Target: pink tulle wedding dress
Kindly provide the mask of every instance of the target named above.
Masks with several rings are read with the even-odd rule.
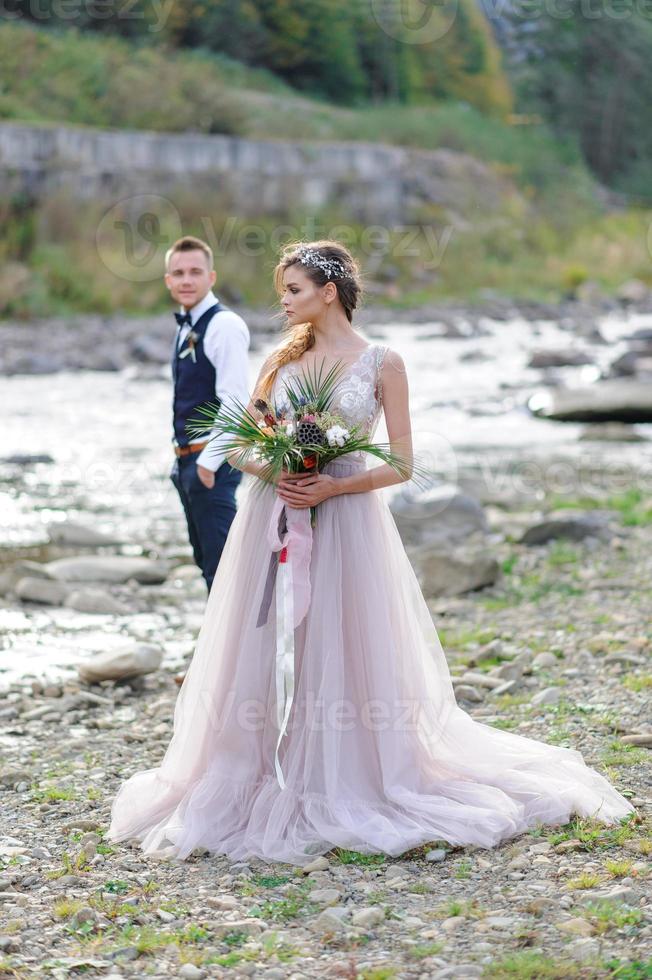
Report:
[[[319,504],[310,557],[310,604],[302,621],[291,633],[291,663],[279,623],[282,607],[271,600],[267,621],[259,625],[270,572],[269,528],[280,503],[272,485],[246,486],[214,580],[195,650],[175,705],[173,736],[158,767],[136,772],[122,783],[113,801],[108,839],[115,842],[134,837],[146,853],[185,859],[196,846],[240,860],[253,856],[302,866],[335,846],[396,856],[417,845],[437,840],[459,845],[493,846],[540,823],[551,825],[567,822],[574,813],[612,824],[633,811],[632,805],[572,749],[549,745],[477,722],[457,705],[444,653],[427,606],[383,493],[376,491],[335,496]],[[362,423],[373,435],[381,412],[380,368],[387,348],[373,343],[345,367],[332,407],[350,423]],[[350,455],[326,466],[335,478],[365,467],[371,457]],[[277,407],[284,403],[284,376],[299,369],[297,361],[279,369],[273,393]]]

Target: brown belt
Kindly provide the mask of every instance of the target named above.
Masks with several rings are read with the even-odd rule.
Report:
[[[208,444],[208,440],[204,442],[190,445],[182,447],[178,446],[173,446],[175,455],[179,457],[199,452]]]

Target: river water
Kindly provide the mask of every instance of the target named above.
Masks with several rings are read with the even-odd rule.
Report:
[[[3,431],[0,465],[0,551],[6,563],[13,555],[51,557],[46,548],[48,525],[67,519],[90,525],[122,540],[121,554],[190,555],[181,506],[168,476],[172,464],[169,370],[131,365],[119,372],[81,372],[34,376],[19,375],[2,379]],[[434,484],[470,482],[484,501],[522,500],[527,507],[550,491],[573,495],[618,492],[640,481],[650,488],[652,442],[578,441],[584,425],[537,420],[527,408],[528,398],[542,387],[543,372],[526,366],[533,348],[568,348],[573,338],[553,322],[498,321],[480,320],[480,336],[443,338],[440,324],[390,324],[365,331],[370,340],[386,343],[401,353],[406,363],[416,450],[432,469]],[[6,603],[0,614],[4,648],[0,653],[0,673],[68,666],[79,656],[131,638],[151,639],[164,627],[177,656],[187,648],[201,615],[202,591],[194,590],[192,604],[174,618],[139,615],[137,629],[109,626],[110,617],[82,615],[71,610],[25,609]],[[652,315],[608,316],[595,322],[607,343],[580,340],[577,345],[592,355],[593,364],[554,370],[552,381],[574,387],[592,382],[626,347],[624,338],[638,328],[652,326]],[[273,342],[269,340],[251,355],[250,374],[252,384]],[[9,462],[12,455],[47,455],[52,462]],[[652,425],[634,425],[633,430],[649,439]],[[376,438],[385,441],[387,433],[381,420]],[[586,464],[587,477],[577,476]],[[36,642],[44,632],[48,642]]]

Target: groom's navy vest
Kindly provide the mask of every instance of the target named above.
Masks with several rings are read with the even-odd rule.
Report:
[[[182,358],[178,355],[188,348],[187,336],[177,352],[178,331],[173,345],[172,364],[172,372],[174,385],[173,404],[173,424],[176,441],[181,446],[186,446],[191,440],[185,428],[187,420],[198,418],[197,408],[207,402],[219,406],[220,402],[216,395],[216,370],[205,353],[203,342],[207,327],[216,313],[228,309],[218,302],[203,313],[191,329],[200,337],[195,343],[195,362],[190,354]]]

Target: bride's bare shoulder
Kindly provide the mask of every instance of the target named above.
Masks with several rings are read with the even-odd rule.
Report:
[[[385,345],[382,351],[382,378],[384,383],[395,381],[400,377],[406,377],[406,368],[405,363],[399,352]]]

